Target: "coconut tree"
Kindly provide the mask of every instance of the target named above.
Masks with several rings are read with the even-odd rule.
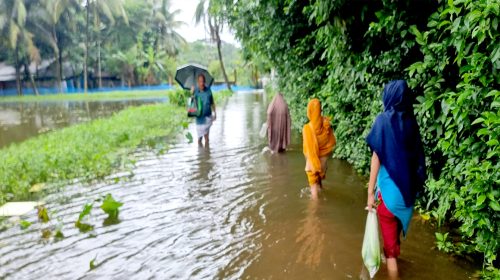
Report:
[[[26,27],[27,15],[26,3],[22,0],[4,0],[0,2],[0,37],[7,42],[6,45],[14,54],[14,60],[16,75],[16,86],[18,95],[22,95],[22,91],[20,67],[21,63],[20,55],[24,58],[27,54],[31,61],[36,61],[37,63],[40,59],[40,55],[38,50],[33,41],[33,34],[29,32]],[[36,92],[36,87],[33,79],[31,76],[31,81]]]
[[[214,5],[212,1],[208,0],[199,0],[195,13],[195,18],[196,24],[204,23],[205,28],[207,32],[210,36],[210,39],[216,43],[219,60],[221,69],[228,89],[231,90],[231,88],[227,74],[225,68],[223,60],[222,51],[222,41],[220,35],[223,30],[225,19],[222,12],[218,6]]]
[[[176,30],[186,23],[176,20],[181,11],[178,9],[171,12],[171,4],[170,0],[154,0],[153,3],[152,29],[155,37],[154,48],[155,53],[159,53],[161,49],[171,56],[175,56],[183,45],[187,43],[185,40]]]
[[[30,14],[31,21],[35,28],[38,34],[37,38],[45,41],[52,48],[54,56],[55,72],[57,87],[60,93],[63,89],[61,88],[63,75],[62,66],[62,62],[63,58],[62,53],[62,44],[60,40],[61,33],[64,31],[68,31],[68,28],[71,24],[71,18],[79,7],[79,4],[77,0],[42,0],[38,2],[38,7],[31,9]],[[60,28],[61,25],[65,28]]]
[[[86,29],[84,74],[84,91],[87,92],[88,86],[88,66],[90,38],[90,18],[91,12],[94,20],[94,31],[96,35],[97,63],[98,86],[102,88],[101,69],[101,46],[102,42],[100,37],[101,31],[105,27],[102,21],[103,18],[107,19],[111,25],[114,25],[116,17],[122,17],[128,25],[128,18],[122,0],[86,0]]]

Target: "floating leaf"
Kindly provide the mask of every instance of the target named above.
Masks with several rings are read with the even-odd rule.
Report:
[[[117,201],[113,198],[111,194],[107,194],[104,198],[102,203],[101,208],[104,212],[108,214],[110,218],[117,218],[119,213],[119,208],[124,204]]]
[[[193,143],[193,137],[191,133],[189,132],[187,132],[185,136],[187,139],[189,144]]]
[[[80,223],[82,222],[79,221],[75,222],[75,227],[76,227],[81,231],[79,232],[85,233],[93,230],[94,228],[94,226],[90,224],[84,223]]]
[[[63,239],[65,237],[61,230],[59,228],[55,233],[54,238],[59,239]]]
[[[78,221],[80,221],[81,222],[85,217],[89,215],[93,207],[93,204],[85,204],[83,209],[81,213],[79,215]]]
[[[49,239],[51,237],[52,233],[50,229],[46,229],[42,230],[42,238],[47,239]]]
[[[50,220],[48,214],[47,209],[43,206],[39,206],[38,209],[38,218],[42,223],[46,223]]]
[[[421,218],[426,221],[428,221],[430,218],[430,214],[428,213],[422,213],[424,214],[420,214]]]
[[[90,261],[89,266],[91,271],[92,270],[96,268],[97,267],[96,262],[97,255]]]
[[[24,220],[20,220],[19,224],[20,224],[21,229],[24,229],[22,230],[29,228],[32,224],[31,222]]]

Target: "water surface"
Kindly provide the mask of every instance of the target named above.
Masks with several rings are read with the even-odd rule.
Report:
[[[146,99],[144,100],[95,101],[64,101],[42,102],[24,102],[0,103],[0,148],[4,147],[12,143],[18,143],[42,133],[99,118],[107,117],[128,107],[135,106],[161,101],[160,99]]]
[[[51,225],[35,224],[24,232],[16,227],[0,233],[0,278],[13,279],[353,279],[358,279],[362,268],[361,251],[366,213],[363,209],[365,204],[365,181],[357,175],[347,163],[337,160],[330,160],[325,187],[318,202],[312,202],[309,197],[300,140],[296,135],[290,151],[282,155],[260,154],[265,145],[258,134],[265,117],[265,97],[256,93],[238,93],[225,104],[218,104],[219,113],[211,134],[211,147],[199,149],[196,144],[189,144],[183,137],[167,154],[159,155],[145,151],[137,153],[138,159],[133,178],[127,179],[128,172],[114,175],[124,179],[118,182],[97,184],[92,186],[69,186],[64,193],[53,194],[46,198],[53,220]],[[411,225],[408,240],[403,242],[400,263],[403,279],[468,279],[472,272],[471,267],[433,249],[434,245],[433,231],[416,218]],[[90,222],[96,226],[92,233],[81,233],[73,226],[84,203],[111,192],[115,198],[123,203],[118,224],[104,225],[104,214],[97,207],[93,210]],[[59,241],[41,239],[41,229],[59,224],[66,238]],[[89,262],[95,257],[97,267],[89,271]],[[376,279],[386,279],[383,267]],[[35,212],[27,220],[35,221]],[[195,135],[195,127],[190,127],[191,132]]]

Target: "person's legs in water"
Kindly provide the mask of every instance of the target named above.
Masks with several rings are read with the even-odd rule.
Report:
[[[209,144],[209,134],[208,133],[204,135],[205,141],[205,145],[208,146]]]
[[[399,238],[402,228],[401,224],[397,218],[388,210],[385,204],[382,199],[381,194],[378,197],[381,203],[377,208],[377,212],[380,223],[384,246],[384,254],[387,260],[387,266],[388,272],[390,277],[398,277],[398,272],[397,258],[400,253],[400,238]]]
[[[318,195],[321,184],[321,179],[319,174],[311,172],[312,171],[306,171],[311,192],[311,197],[313,200],[317,200],[318,199]]]

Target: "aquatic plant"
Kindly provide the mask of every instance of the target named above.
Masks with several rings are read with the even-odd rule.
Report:
[[[34,184],[46,183],[63,182],[78,178],[79,180],[86,181],[103,178],[128,159],[129,154],[145,144],[153,148],[157,142],[165,141],[161,136],[172,136],[181,130],[181,124],[186,121],[184,109],[166,104],[156,104],[126,109],[106,119],[101,119],[41,135],[18,144],[14,144],[0,151],[0,204],[10,201],[30,198],[42,195],[44,192],[32,194],[28,192]]]
[[[117,201],[113,198],[111,194],[108,193],[103,199],[102,203],[101,208],[104,212],[108,214],[108,218],[113,219],[118,219],[119,209],[123,204],[123,203]]]

